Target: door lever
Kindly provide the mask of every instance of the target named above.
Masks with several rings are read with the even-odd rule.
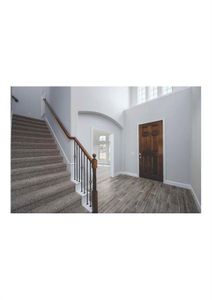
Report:
[[[142,157],[141,153],[139,153],[139,159],[143,158]]]

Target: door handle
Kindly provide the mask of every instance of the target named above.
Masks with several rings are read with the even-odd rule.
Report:
[[[139,153],[139,159],[143,158],[142,157],[141,153]]]

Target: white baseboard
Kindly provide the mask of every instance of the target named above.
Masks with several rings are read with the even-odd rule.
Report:
[[[139,176],[135,173],[133,173],[122,171],[115,173],[115,176],[122,175],[126,175],[134,177],[138,177]]]
[[[190,189],[196,204],[199,212],[201,212],[201,207],[200,202],[192,186],[191,185],[191,189]]]
[[[187,189],[191,189],[191,185],[190,184],[180,183],[182,182],[177,182],[169,180],[164,180],[164,184],[166,184],[174,186],[183,188]]]
[[[164,184],[166,184],[187,189],[191,190],[191,192],[193,196],[199,212],[201,212],[201,206],[198,198],[191,184],[187,184],[179,182],[177,182],[169,180],[164,180]],[[134,177],[139,177],[136,173],[132,173],[124,171],[120,171],[122,172],[118,172],[114,175],[116,176],[121,175],[126,175]]]
[[[191,184],[186,184],[178,182],[176,182],[168,180],[164,180],[164,183],[170,185],[183,188],[188,189],[190,190],[192,194],[198,209],[198,212],[201,212],[201,207],[200,202]]]
[[[46,116],[44,118],[47,123],[48,126],[54,137],[56,142],[59,147],[61,154],[64,158],[70,172],[71,170],[71,163],[68,158],[59,141],[55,133],[48,120]]]

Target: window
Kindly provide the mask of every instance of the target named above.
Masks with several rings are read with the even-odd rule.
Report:
[[[159,97],[173,92],[173,87],[169,86],[161,87],[153,86],[151,87],[137,87],[137,98],[134,105],[144,103],[148,101]]]
[[[171,93],[172,93],[172,87],[168,86],[164,87],[161,87],[161,94],[164,95]]]
[[[149,94],[148,92],[149,95],[148,96],[149,99],[153,99],[157,97],[158,97],[158,88],[156,87],[149,87],[148,90]]]
[[[101,142],[105,142],[106,140],[106,136],[99,136],[99,141]]]
[[[142,103],[146,101],[146,88],[144,87],[138,87],[137,90],[137,103]]]
[[[105,160],[106,162],[107,158],[107,145],[105,144],[100,144],[99,147],[99,160]]]

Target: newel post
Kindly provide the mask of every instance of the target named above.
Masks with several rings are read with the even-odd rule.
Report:
[[[97,213],[98,211],[98,200],[97,183],[96,177],[97,163],[96,154],[91,155],[93,156],[92,162],[93,176],[93,181],[92,198],[92,211],[93,213]]]

